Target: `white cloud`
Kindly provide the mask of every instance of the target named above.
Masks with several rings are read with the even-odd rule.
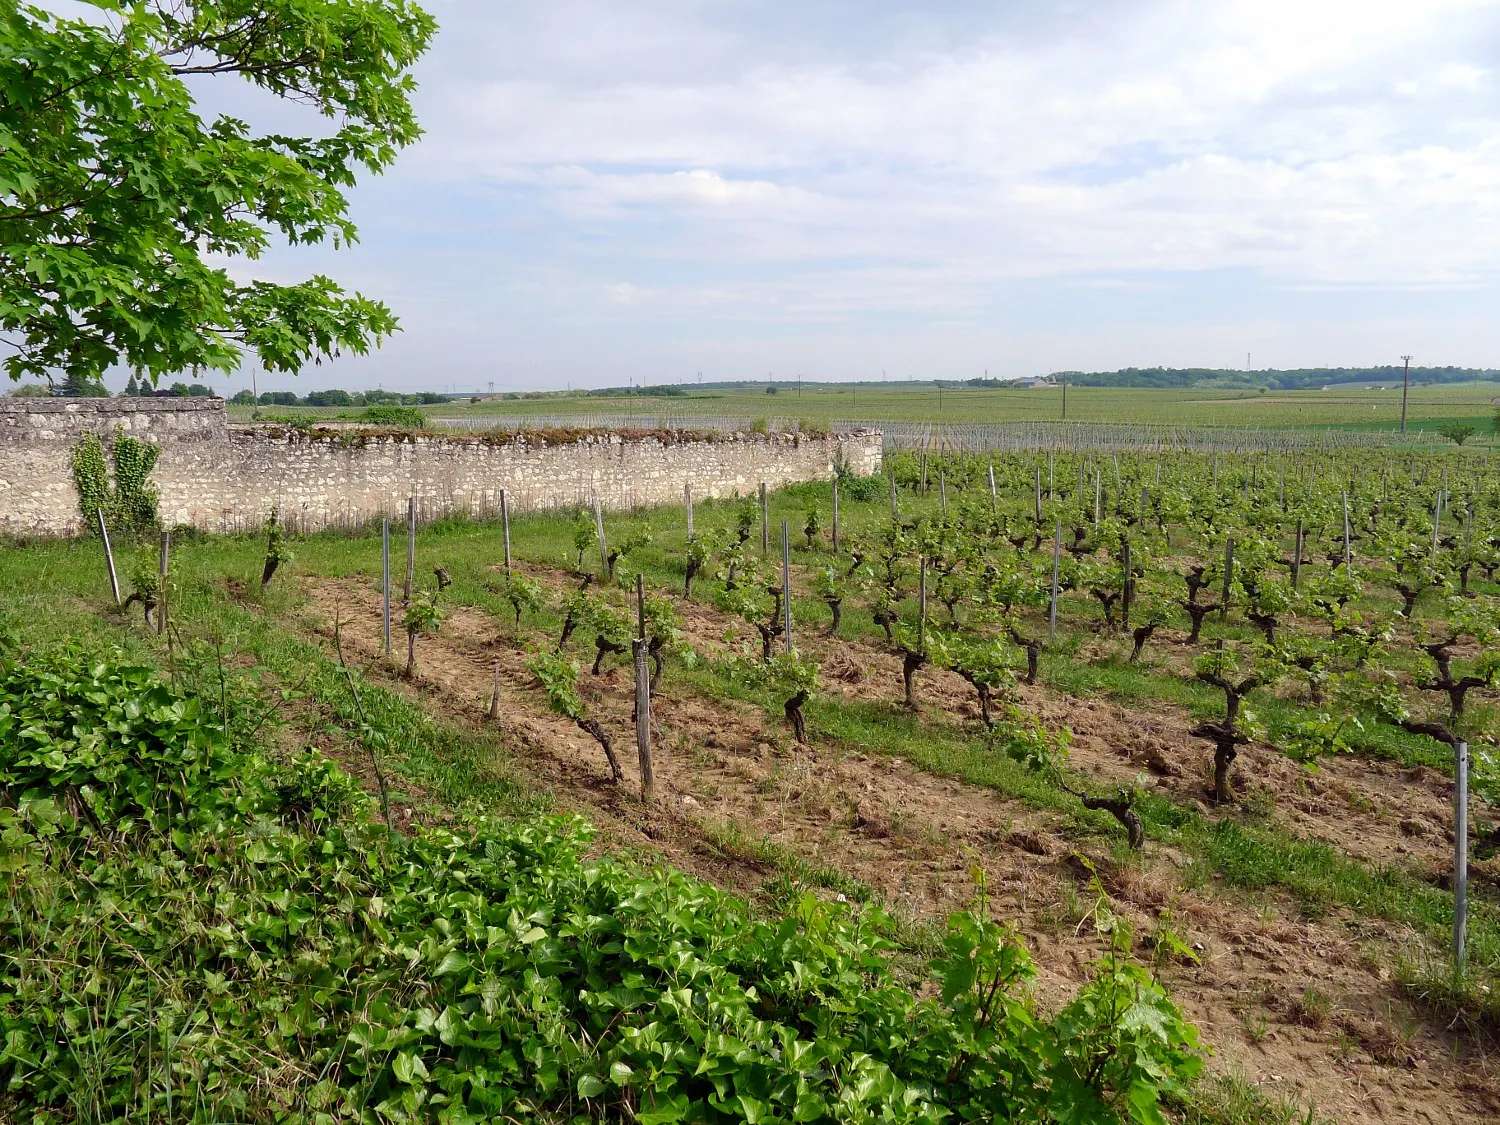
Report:
[[[1254,268],[1291,282],[1363,281],[1373,272],[1419,283],[1487,278],[1500,250],[1500,120],[1493,73],[1474,51],[1499,24],[1496,4],[1443,0],[1423,4],[1271,1],[1251,4],[1166,3],[1125,7],[1090,24],[1090,32],[1013,42],[997,32],[944,52],[864,44],[862,57],[810,57],[777,43],[786,12],[771,5],[763,32],[725,24],[714,5],[637,6],[567,5],[567,27],[487,21],[490,35],[524,37],[508,49],[533,61],[517,78],[468,76],[437,84],[442,113],[426,156],[452,175],[546,184],[560,212],[620,217],[619,239],[642,208],[682,225],[676,239],[656,240],[646,254],[692,260],[741,254],[750,262],[848,257],[949,267],[961,288],[995,258],[994,276],[1054,275],[1079,270]],[[635,55],[662,34],[681,64],[646,76]],[[565,61],[555,79],[537,75],[554,55]]]
[[[800,353],[853,364],[862,340],[915,366],[922,356],[983,368],[998,336],[1012,338],[1033,367],[1228,361],[1259,340],[1274,341],[1285,363],[1363,361],[1366,342],[1406,335],[1464,342],[1455,362],[1495,362],[1500,326],[1473,311],[1500,279],[1500,1],[1484,0],[1012,0],[1003,6],[974,2],[555,0],[545,5],[496,5],[485,0],[431,0],[444,31],[421,73],[425,142],[402,158],[389,182],[411,202],[363,223],[362,254],[400,257],[368,273],[445,293],[444,333],[471,307],[483,307],[499,353],[554,357],[585,339],[611,362],[652,363],[698,344],[756,370]],[[1437,303],[1403,320],[1390,305],[1438,291],[1464,295],[1450,315]],[[1274,294],[1334,294],[1337,311],[1317,320]],[[1028,298],[1027,291],[1081,294],[1078,309]],[[1201,276],[1192,299],[1149,300]],[[1222,356],[1204,354],[1205,340],[1223,339]],[[408,310],[409,334],[430,322]]]

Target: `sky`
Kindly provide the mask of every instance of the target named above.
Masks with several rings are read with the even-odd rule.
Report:
[[[544,4],[427,0],[441,31],[416,73],[425,139],[351,194],[359,245],[279,251],[253,266],[257,276],[291,282],[320,271],[392,306],[404,329],[379,352],[279,379],[262,377],[260,386],[510,390],[739,379],[961,378],[1142,366],[1290,367],[1399,363],[1500,367],[1500,0],[1253,0],[1018,0],[1008,3],[866,0],[551,0]]]

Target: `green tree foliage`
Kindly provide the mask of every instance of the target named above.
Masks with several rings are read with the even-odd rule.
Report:
[[[1438,433],[1458,446],[1463,446],[1468,439],[1478,432],[1478,427],[1474,425],[1454,422],[1438,427]]]
[[[353,405],[353,399],[349,392],[341,389],[331,389],[309,392],[305,398],[305,405],[319,407],[333,407]]]
[[[372,425],[394,428],[418,430],[425,428],[426,423],[425,416],[419,411],[409,407],[388,405],[369,406],[360,412],[359,420]]]
[[[408,0],[84,0],[95,11],[76,16],[13,3],[0,18],[0,327],[19,343],[5,363],[11,378],[56,371],[91,380],[119,362],[153,383],[164,374],[193,368],[232,371],[247,350],[269,371],[290,371],[346,350],[360,354],[398,327],[389,310],[318,275],[298,284],[237,283],[216,260],[259,257],[278,237],[293,245],[355,240],[345,195],[360,169],[377,174],[420,135],[412,110],[410,69],[436,32],[432,17]],[[239,76],[273,97],[312,107],[331,127],[317,138],[255,132],[247,122],[227,116],[204,119],[189,84]]]
[[[69,371],[57,391],[62,397],[75,398],[110,398],[109,392],[101,380],[95,374],[79,371]]]

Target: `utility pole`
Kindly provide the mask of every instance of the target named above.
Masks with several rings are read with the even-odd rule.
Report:
[[[1407,426],[1407,405],[1409,382],[1409,369],[1412,356],[1406,355],[1402,357],[1404,362],[1403,377],[1403,390],[1400,432],[1405,434]]]
[[[1067,416],[1067,392],[1068,382],[1064,373],[1062,380],[1062,407],[1061,414],[1062,420],[1066,420]]]

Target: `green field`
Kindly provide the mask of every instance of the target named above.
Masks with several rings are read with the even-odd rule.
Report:
[[[661,416],[749,419],[798,419],[818,423],[844,420],[948,423],[986,423],[1054,420],[1062,418],[1061,389],[940,389],[929,383],[777,386],[774,396],[757,387],[692,390],[684,397],[566,396],[455,402],[446,406],[423,408],[429,417],[483,420],[506,418],[638,417],[646,422]],[[1067,419],[1071,421],[1150,423],[1195,426],[1397,428],[1400,417],[1401,391],[1350,390],[1266,392],[1192,389],[1068,388]],[[1408,402],[1409,429],[1432,428],[1446,421],[1462,420],[1478,426],[1487,440],[1500,384],[1474,383],[1413,387]],[[238,406],[230,411],[235,420],[249,420],[253,409]],[[338,414],[338,409],[296,408],[309,416]]]

